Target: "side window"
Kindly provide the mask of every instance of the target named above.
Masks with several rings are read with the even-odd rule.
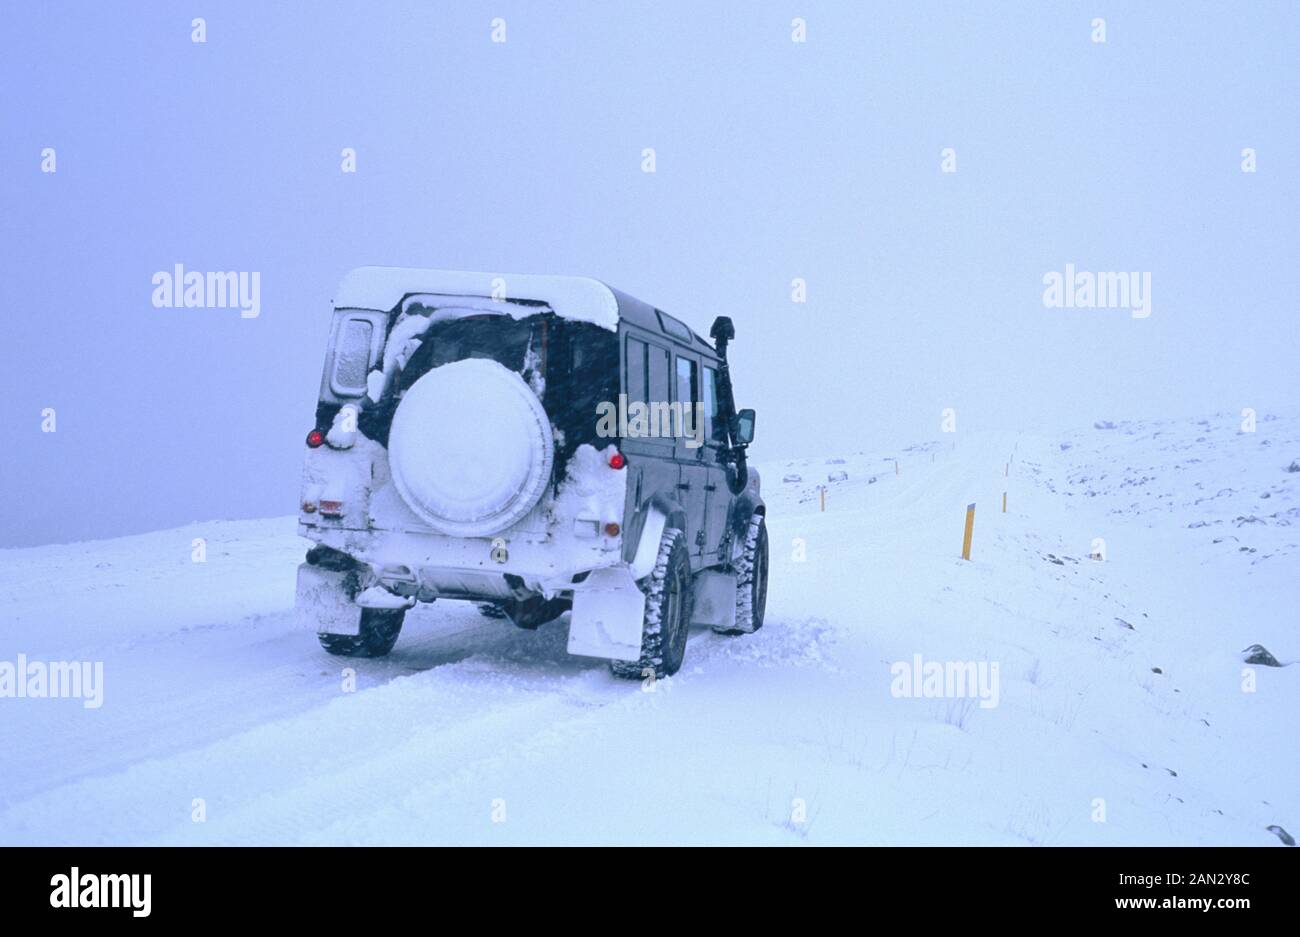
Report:
[[[712,441],[724,441],[725,428],[718,424],[718,373],[716,369],[705,365],[704,370],[703,402],[705,425],[705,439]]]
[[[698,365],[694,360],[680,357],[676,358],[676,400],[680,405],[682,422],[674,428],[674,435],[683,436],[696,431],[697,412],[695,405],[699,402],[698,383],[697,379]]]
[[[627,396],[629,405],[635,402],[645,403],[648,399],[647,360],[647,344],[634,338],[629,338],[627,342]]]
[[[341,325],[336,342],[334,356],[334,370],[331,380],[332,390],[341,395],[357,395],[365,391],[374,331],[374,324],[366,318],[346,318]]]
[[[671,390],[670,357],[667,349],[656,345],[648,345],[648,362],[650,421],[649,427],[651,436],[660,436],[671,432],[670,414]]]

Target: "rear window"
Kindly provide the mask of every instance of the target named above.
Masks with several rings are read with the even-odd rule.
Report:
[[[452,362],[473,358],[493,359],[511,371],[521,372],[534,365],[544,349],[544,325],[537,316],[523,321],[500,315],[480,315],[453,319],[433,324],[423,335],[421,343],[402,372],[400,386],[404,390],[427,371]]]
[[[334,392],[343,395],[358,395],[365,391],[374,334],[374,324],[366,318],[353,317],[345,319],[341,325],[335,347],[334,368],[331,382]]]
[[[392,419],[404,393],[423,375],[435,368],[468,359],[489,359],[518,374],[543,403],[555,431],[557,469],[563,468],[574,450],[582,444],[607,445],[597,433],[598,403],[619,399],[619,342],[616,334],[597,325],[560,319],[549,313],[540,313],[520,320],[505,315],[475,314],[433,322],[407,349],[408,358],[382,399],[363,408],[357,425],[366,436],[386,447]]]

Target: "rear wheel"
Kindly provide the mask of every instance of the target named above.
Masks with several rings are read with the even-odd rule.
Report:
[[[570,606],[569,602],[560,598],[546,599],[539,595],[522,600],[511,601],[504,606],[503,612],[515,626],[525,630],[535,630],[561,616]]]
[[[737,585],[735,627],[731,629],[716,629],[719,633],[732,636],[755,632],[761,628],[764,621],[769,559],[768,539],[763,516],[755,513],[751,518],[742,555],[736,567]]]
[[[335,656],[371,658],[385,656],[391,651],[397,640],[403,624],[406,609],[362,609],[359,635],[318,634],[318,638],[323,649]]]
[[[610,668],[615,675],[630,679],[653,677],[657,679],[675,674],[680,668],[683,661],[692,613],[693,598],[689,560],[684,534],[680,529],[670,528],[664,531],[653,571],[642,584],[646,597],[641,654],[639,661],[610,661]]]

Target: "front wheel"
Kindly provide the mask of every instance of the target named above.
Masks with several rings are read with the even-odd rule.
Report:
[[[646,594],[641,653],[639,661],[610,661],[610,668],[615,675],[630,679],[661,678],[675,674],[682,666],[692,613],[693,592],[689,557],[683,532],[675,527],[664,531],[653,571],[642,584]]]
[[[343,635],[319,633],[318,638],[323,649],[332,655],[350,657],[372,658],[385,656],[391,651],[397,640],[403,624],[406,609],[375,609],[367,608],[362,610],[359,635]]]
[[[737,635],[755,632],[762,627],[765,614],[769,556],[767,532],[762,515],[756,514],[751,517],[741,558],[736,566],[737,586],[735,627],[730,629],[714,629],[726,635]]]

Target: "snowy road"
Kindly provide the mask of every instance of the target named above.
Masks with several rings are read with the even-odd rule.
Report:
[[[413,611],[393,655],[381,661],[335,660],[292,624],[293,574],[305,548],[290,519],[209,523],[111,541],[0,551],[0,659],[103,661],[103,706],[88,710],[80,700],[0,699],[0,842],[293,842],[1216,843],[1279,844],[1270,824],[1300,835],[1300,752],[1292,725],[1300,704],[1300,666],[1245,668],[1240,649],[1259,642],[1284,661],[1299,659],[1300,474],[1285,470],[1300,454],[1300,419],[1290,415],[1238,434],[1235,418],[1128,425],[1049,438],[964,433],[900,452],[842,453],[763,467],[773,553],[767,625],[759,634],[732,639],[695,631],[681,674],[649,691],[611,677],[603,663],[566,655],[564,620],[529,634],[449,601]],[[996,707],[976,700],[893,696],[891,663],[923,660],[997,663]],[[972,563],[958,558],[965,504],[978,502]],[[193,538],[206,538],[206,563],[192,562]],[[1106,562],[1087,559],[1095,538],[1105,539]],[[815,483],[828,484],[826,512],[819,512]]]

